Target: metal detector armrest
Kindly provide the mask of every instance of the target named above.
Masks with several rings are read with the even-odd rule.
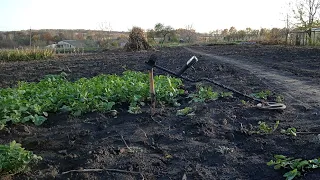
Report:
[[[147,65],[151,66],[151,68],[155,67],[157,59],[157,56],[154,54],[152,54],[149,59],[149,60],[145,62]]]
[[[156,66],[157,56],[154,54],[152,54],[149,59],[149,60],[145,62],[148,65],[152,68],[154,68],[154,67],[159,69],[176,76],[179,77],[184,78],[181,75],[190,67],[194,65],[198,60],[196,56],[191,57],[184,66],[180,69],[178,73],[174,72],[164,68],[157,65]]]

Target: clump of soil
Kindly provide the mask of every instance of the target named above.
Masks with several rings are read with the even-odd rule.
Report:
[[[129,36],[129,40],[125,47],[126,50],[129,51],[136,51],[147,50],[151,48],[151,47],[148,43],[144,35],[144,31],[141,28],[137,27],[133,27],[131,31]]]

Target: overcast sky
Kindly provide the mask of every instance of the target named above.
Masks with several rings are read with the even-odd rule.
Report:
[[[138,26],[147,29],[153,28],[156,23],[162,23],[166,25],[170,25],[174,28],[183,28],[191,23],[198,32],[207,32],[218,29],[229,28],[234,25],[237,29],[243,29],[250,27],[255,29],[263,27],[267,28],[278,27],[284,27],[284,16],[285,6],[289,0],[91,0],[87,1],[73,0],[0,0],[0,31],[19,30],[32,28],[33,29],[99,29],[99,23],[104,22],[109,22],[113,30],[120,31],[126,31],[133,26]]]

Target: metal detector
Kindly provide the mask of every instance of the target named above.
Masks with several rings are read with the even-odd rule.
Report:
[[[154,54],[152,54],[149,59],[149,60],[144,63],[148,64],[151,68],[151,69],[156,68],[166,72],[177,77],[193,83],[195,83],[203,81],[211,83],[228,90],[245,97],[259,103],[256,105],[259,109],[278,110],[283,110],[287,107],[284,104],[275,102],[266,102],[264,101],[250,96],[232,88],[219,83],[208,78],[192,79],[182,76],[183,73],[189,68],[195,64],[198,60],[196,56],[191,57],[183,67],[176,73],[165,68],[157,65],[156,62],[158,57]]]

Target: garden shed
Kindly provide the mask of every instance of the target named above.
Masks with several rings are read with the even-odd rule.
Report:
[[[307,45],[311,43],[312,44],[320,44],[320,28],[312,28],[311,31],[311,38],[310,40],[307,31],[303,30],[294,30],[290,32],[289,37],[289,44],[294,45],[299,45],[297,46],[303,45]]]

